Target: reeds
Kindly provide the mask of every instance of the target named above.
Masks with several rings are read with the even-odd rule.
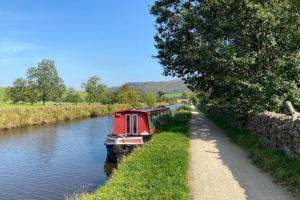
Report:
[[[107,115],[112,113],[117,110],[127,109],[131,106],[127,104],[99,105],[89,105],[74,105],[52,106],[45,106],[26,108],[9,108],[0,110],[0,129],[10,129],[19,127],[36,125],[40,124],[51,123],[62,121],[66,121],[91,117],[95,117],[103,115]]]

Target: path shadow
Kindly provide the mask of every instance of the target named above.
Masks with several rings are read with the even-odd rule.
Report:
[[[247,153],[237,145],[231,142],[230,140],[221,129],[217,127],[214,123],[207,118],[201,113],[193,112],[193,117],[190,121],[191,124],[189,132],[189,136],[191,140],[200,140],[209,142],[215,145],[214,151],[210,150],[200,149],[206,154],[214,154],[221,162],[230,172],[234,178],[234,179],[245,192],[245,200],[283,200],[294,199],[291,194],[290,194],[284,190],[278,185],[273,182],[272,177],[268,174],[262,171],[252,164],[252,161],[248,157]]]

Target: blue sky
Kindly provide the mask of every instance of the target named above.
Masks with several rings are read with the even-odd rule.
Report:
[[[8,86],[17,78],[26,76],[27,67],[35,66],[42,58],[53,59],[56,63],[58,71],[67,86],[77,88],[92,75],[100,76],[103,83],[109,86],[117,86],[126,82],[137,81],[148,81],[169,80],[173,78],[161,75],[163,71],[157,60],[151,57],[156,54],[153,37],[155,33],[154,18],[149,13],[149,6],[154,2],[150,0],[109,1],[95,0],[53,0],[49,1],[31,0],[0,0],[0,86]]]

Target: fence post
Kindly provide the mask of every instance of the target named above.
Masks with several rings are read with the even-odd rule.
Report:
[[[295,121],[296,120],[299,115],[300,117],[300,113],[297,112],[294,108],[291,102],[290,101],[286,101],[286,106],[287,106],[289,110],[292,115],[292,120]]]

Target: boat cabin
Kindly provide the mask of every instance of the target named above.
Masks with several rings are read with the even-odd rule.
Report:
[[[132,109],[114,112],[113,125],[113,129],[112,133],[107,136],[105,143],[107,150],[108,154],[108,158],[112,160],[119,160],[122,156],[127,155],[135,148],[139,146],[144,144],[153,134],[159,128],[163,125],[168,122],[171,117],[171,112],[169,107],[163,106],[159,106],[159,107],[139,109]]]
[[[169,108],[164,106],[159,106],[159,107],[139,109],[134,109],[119,111],[115,112],[114,115],[113,130],[112,134],[115,135],[130,135],[143,136],[152,135],[156,130],[163,122],[162,117],[168,115],[170,115],[171,112]]]

